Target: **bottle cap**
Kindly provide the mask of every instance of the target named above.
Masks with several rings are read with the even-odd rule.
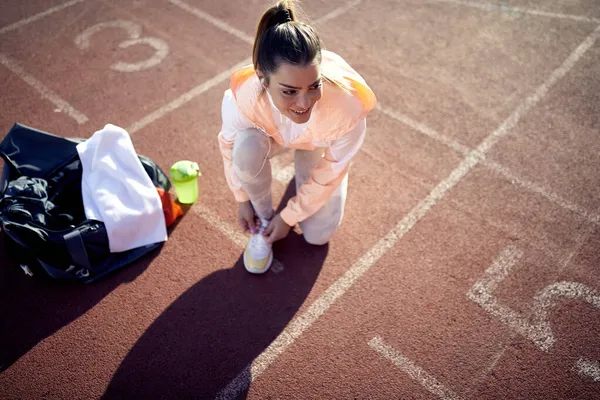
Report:
[[[200,171],[197,163],[192,161],[186,160],[180,160],[175,163],[171,166],[170,171],[171,178],[175,181],[179,182],[183,182],[191,180],[197,177],[202,175]]]

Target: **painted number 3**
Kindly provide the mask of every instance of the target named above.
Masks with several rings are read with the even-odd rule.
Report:
[[[166,42],[160,39],[152,37],[140,37],[142,28],[141,26],[131,21],[117,20],[97,24],[87,29],[78,35],[75,39],[75,43],[78,48],[84,50],[90,48],[90,38],[96,33],[105,29],[118,28],[125,30],[130,38],[120,43],[119,47],[123,49],[132,46],[140,44],[144,44],[153,48],[155,52],[150,58],[136,63],[118,62],[110,66],[114,70],[124,72],[134,72],[150,68],[160,63],[166,57],[169,52],[169,47]]]

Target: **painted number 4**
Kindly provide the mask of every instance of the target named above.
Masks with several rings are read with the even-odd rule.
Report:
[[[105,29],[118,28],[123,29],[127,34],[129,39],[120,43],[119,47],[124,49],[139,44],[147,45],[153,48],[155,52],[150,58],[136,63],[118,62],[110,66],[114,70],[124,72],[134,72],[150,68],[158,64],[166,57],[169,52],[169,47],[166,42],[160,39],[152,37],[140,37],[142,29],[141,26],[131,21],[121,20],[116,20],[97,24],[85,30],[75,38],[75,43],[79,49],[84,50],[90,48],[90,38],[96,33]]]
[[[511,329],[531,340],[541,351],[548,351],[556,340],[551,329],[548,317],[551,309],[558,300],[565,299],[584,301],[599,309],[600,309],[600,292],[580,283],[574,282],[557,282],[549,285],[537,292],[534,298],[531,315],[527,316],[517,312],[499,302],[493,293],[498,286],[509,274],[523,254],[520,250],[510,245],[502,251],[486,271],[484,276],[478,280],[468,292],[467,297],[498,318]],[[600,382],[600,367],[599,363],[581,357],[575,366],[580,376],[590,379],[595,382]]]

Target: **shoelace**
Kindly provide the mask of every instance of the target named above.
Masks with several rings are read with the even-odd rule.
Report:
[[[266,242],[262,234],[266,228],[266,226],[262,226],[260,227],[259,228],[258,233],[252,236],[250,240],[250,247],[254,250],[263,253],[267,253],[269,249],[269,245]],[[268,226],[266,223],[264,224]]]

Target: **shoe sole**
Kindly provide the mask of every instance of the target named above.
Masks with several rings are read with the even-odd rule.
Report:
[[[265,268],[260,270],[249,268],[246,262],[246,254],[244,251],[244,263],[245,269],[249,272],[253,274],[263,274],[269,270],[273,260],[273,251],[271,251]]]

